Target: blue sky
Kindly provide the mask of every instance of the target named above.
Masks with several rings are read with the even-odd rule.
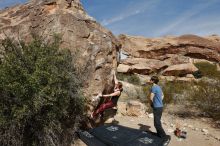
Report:
[[[12,6],[16,4],[24,3],[29,0],[0,0],[0,9],[10,6]]]
[[[204,36],[214,34],[220,35],[220,0],[81,0],[82,4],[89,15],[93,17],[104,26],[111,30],[115,35],[122,34],[137,35],[141,36],[152,37],[157,37],[169,35],[195,34]],[[27,0],[0,0],[0,8],[16,3],[23,2]]]

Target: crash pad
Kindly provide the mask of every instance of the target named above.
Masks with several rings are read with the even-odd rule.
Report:
[[[118,125],[110,124],[112,125],[106,125],[94,128],[88,131],[79,131],[78,133],[81,140],[89,146],[167,146],[168,144],[167,145],[163,145],[163,140],[151,132],[142,131],[138,129],[135,129]]]

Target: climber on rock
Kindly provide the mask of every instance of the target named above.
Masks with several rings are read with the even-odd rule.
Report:
[[[109,108],[116,107],[117,105],[117,103],[122,91],[123,91],[122,84],[123,83],[119,82],[118,81],[116,78],[115,72],[114,75],[113,73],[115,83],[114,92],[110,94],[100,95],[101,98],[104,98],[104,102],[91,114],[91,118],[93,118],[97,116],[97,115],[101,115],[105,110]]]

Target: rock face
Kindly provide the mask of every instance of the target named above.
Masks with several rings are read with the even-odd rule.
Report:
[[[131,100],[127,102],[127,106],[126,107],[127,111],[127,115],[130,116],[143,116],[145,113],[146,108],[144,104],[138,101],[132,100]]]
[[[157,72],[168,66],[169,65],[165,62],[159,60],[153,59],[137,58],[129,58],[125,60],[123,60],[120,62],[123,63],[118,66],[118,72],[120,72],[124,73],[129,72],[143,74],[149,74],[153,72]]]
[[[164,75],[171,76],[186,76],[187,74],[191,74],[196,71],[198,70],[193,64],[189,63],[187,64],[182,64],[174,65],[170,66],[164,70],[162,74]]]
[[[122,48],[121,53],[122,55],[119,67],[118,66],[118,71],[124,73],[137,73],[143,75],[157,74],[167,76],[183,76],[187,78],[187,74],[191,74],[198,69],[193,65],[194,62],[198,62],[200,60],[205,60],[213,63],[220,64],[220,37],[216,36],[210,36],[205,38],[193,35],[184,35],[179,37],[175,37],[153,38],[153,39],[141,37],[137,37],[125,35],[119,35],[119,39],[121,43]]]
[[[46,41],[51,39],[55,33],[56,34],[60,35],[62,39],[61,47],[70,49],[73,55],[76,54],[77,58],[76,63],[78,67],[84,74],[85,81],[84,85],[84,89],[85,95],[89,97],[98,93],[104,89],[106,84],[111,84],[112,75],[111,74],[112,70],[116,68],[117,64],[117,50],[119,49],[117,39],[113,36],[111,32],[104,28],[99,24],[92,18],[86,14],[79,0],[72,1],[71,7],[68,7],[68,4],[66,0],[33,0],[23,5],[19,5],[9,8],[4,9],[0,11],[0,40],[9,37],[15,39],[23,39],[28,42],[32,40],[32,34],[36,34],[43,37]]]
[[[170,54],[176,54],[193,58],[204,59],[215,62],[219,62],[220,60],[220,41],[213,41],[212,39],[204,38],[198,36],[192,35],[185,35],[178,37],[168,37],[156,39],[150,39],[142,37],[136,37],[124,35],[120,35],[119,38],[121,42],[122,46],[122,49],[128,53],[128,54],[137,58],[145,58],[163,60],[167,59],[170,56],[165,56],[163,55]]]
[[[146,107],[144,104],[137,100],[130,100],[126,102],[118,102],[118,115],[127,116],[144,116],[147,108]]]

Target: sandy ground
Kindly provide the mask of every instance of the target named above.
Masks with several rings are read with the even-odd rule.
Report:
[[[200,118],[202,119],[194,119],[186,118],[184,119],[167,113],[163,113],[162,119],[162,123],[163,127],[167,134],[171,136],[171,140],[169,146],[220,146],[220,130],[210,126],[212,125],[208,121],[208,119]],[[153,125],[153,117],[148,116],[150,115],[145,115],[141,117],[133,117],[116,115],[115,118],[116,123],[123,126],[142,130],[144,131],[149,130],[153,132],[157,132],[156,131]],[[187,138],[185,139],[180,139],[176,137],[173,133],[173,131],[176,127],[177,123],[180,125],[180,129],[186,131],[187,133]],[[74,146],[86,146],[82,141],[78,140],[75,144]],[[209,132],[203,132],[202,129],[204,129],[208,131]]]
[[[220,146],[220,135],[220,129],[217,129],[210,127],[210,124],[207,124],[205,119],[201,120],[195,119],[183,119],[175,117],[166,113],[164,113],[162,118],[163,126],[164,129],[168,135],[171,135],[171,140],[169,146]],[[147,116],[139,117],[134,117],[120,116],[118,115],[114,117],[117,122],[118,120],[118,124],[121,125],[132,128],[144,130],[149,130],[153,132],[157,132],[156,131],[153,125],[153,119],[146,115]],[[187,138],[185,139],[180,139],[175,136],[172,131],[173,129],[174,131],[175,127],[176,123],[179,123],[181,129],[185,131],[187,131]],[[208,130],[208,133],[202,132],[202,128]]]

